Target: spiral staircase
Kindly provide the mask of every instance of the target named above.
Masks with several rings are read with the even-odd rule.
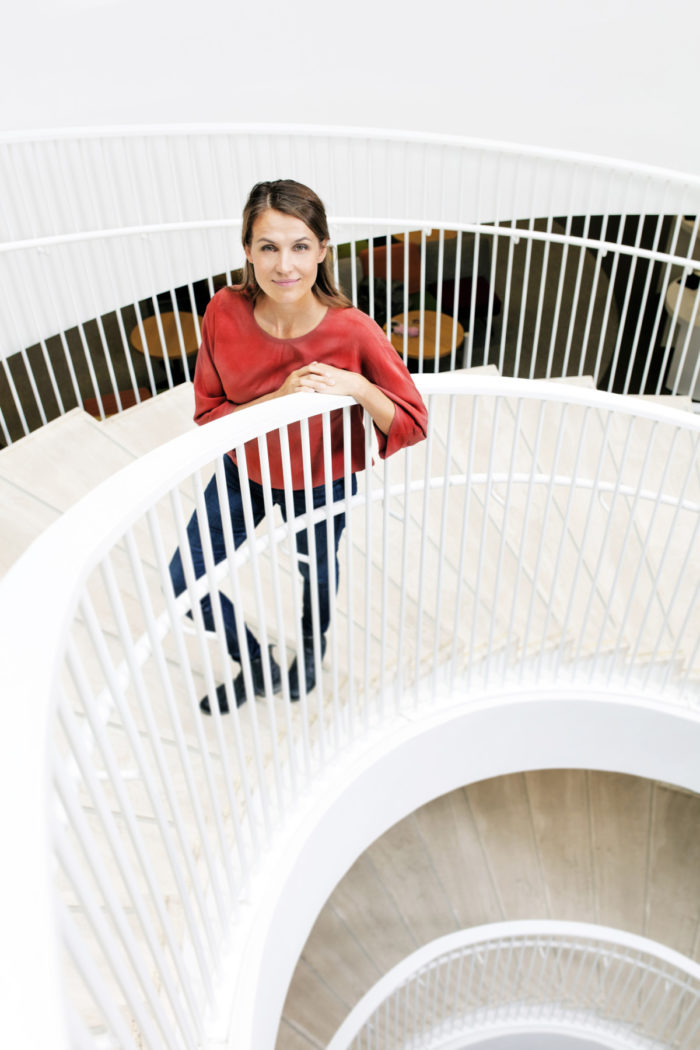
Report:
[[[383,974],[426,943],[476,927],[529,920],[587,923],[637,935],[688,957],[682,1022],[657,1034],[657,1045],[696,1046],[700,902],[698,851],[698,420],[691,400],[664,386],[676,316],[662,338],[664,287],[691,266],[694,237],[680,256],[681,219],[698,199],[694,180],[568,159],[377,134],[353,139],[286,129],[92,141],[32,144],[59,156],[66,203],[52,207],[44,168],[37,166],[40,194],[12,181],[15,226],[1,259],[8,286],[17,292],[6,328],[16,353],[4,367],[6,448],[0,451],[3,531],[3,691],[16,696],[4,766],[8,779],[44,785],[21,807],[6,805],[6,825],[35,861],[8,875],[5,910],[18,926],[5,967],[17,997],[18,1045],[41,1045],[50,1022],[57,1046],[323,1046]],[[143,325],[145,300],[156,318],[178,308],[183,285],[194,308],[199,274],[231,276],[239,203],[217,198],[234,154],[238,196],[258,177],[293,169],[334,202],[341,281],[357,298],[360,248],[390,230],[420,230],[421,292],[414,305],[426,311],[429,278],[437,279],[437,306],[450,310],[446,281],[482,268],[490,290],[485,317],[472,295],[464,347],[453,344],[446,373],[427,351],[417,380],[430,410],[429,440],[383,464],[368,458],[341,550],[341,586],[319,689],[295,706],[269,696],[224,719],[198,717],[197,699],[231,674],[219,640],[182,616],[198,591],[194,580],[179,605],[168,594],[164,566],[222,451],[324,410],[313,397],[291,398],[279,411],[246,413],[200,431],[192,425],[192,391],[167,360],[126,354],[127,320]],[[297,646],[297,584],[289,532],[274,518],[260,528],[248,554],[210,571],[288,664]],[[206,213],[191,214],[186,157],[216,162],[197,190],[206,197]],[[107,194],[99,170],[117,157],[143,174]],[[30,971],[44,990],[47,1016],[30,1018],[24,1008]],[[401,201],[393,201],[391,171],[411,160],[417,175]],[[90,156],[90,193],[81,195],[68,174],[86,151]],[[102,398],[123,395],[125,376],[137,403],[107,417]],[[648,1045],[633,1023],[604,1045]],[[24,174],[23,143],[7,143],[9,165]],[[47,744],[25,758],[38,721]],[[370,308],[379,308],[384,290],[370,281]],[[171,168],[183,184],[159,195]],[[692,359],[691,337],[682,330],[683,364]],[[360,1045],[385,1045],[375,1025]],[[98,420],[71,401],[85,402],[96,400]],[[44,281],[49,293],[37,307],[31,296]],[[450,255],[448,231],[462,231]]]

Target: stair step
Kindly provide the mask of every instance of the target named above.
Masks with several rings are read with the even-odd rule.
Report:
[[[77,407],[0,452],[0,477],[62,512],[110,475],[128,464],[134,457],[116,444],[94,419]]]
[[[654,402],[683,411],[694,413],[694,404],[693,400],[689,395],[657,394],[648,394],[646,395],[632,395],[642,400]]]
[[[158,446],[197,426],[193,421],[194,399],[192,383],[184,383],[130,408],[118,415],[109,417],[101,425],[119,444],[136,456],[143,455]]]
[[[133,456],[114,443],[88,414],[77,408],[0,451],[0,484],[3,496],[0,506],[0,528],[4,540],[0,562],[0,573],[4,573],[38,535],[62,513],[103,480],[132,461]]]
[[[324,1050],[317,1041],[308,1037],[302,1032],[293,1027],[288,1018],[283,1018],[281,1025],[277,1045],[280,1050]]]
[[[284,1043],[278,1043],[278,1047],[287,1050],[303,1049],[305,1044],[299,1042],[299,1035],[310,1041],[314,1048],[326,1047],[335,1032],[347,1015],[350,1007],[325,981],[323,975],[317,973],[302,960],[297,967],[288,994],[289,1009],[285,1008]]]
[[[0,574],[4,573],[38,535],[62,513],[107,477],[157,446],[195,427],[192,417],[193,407],[192,384],[184,384],[100,422],[78,407],[0,451],[0,486],[4,495],[0,511],[0,525],[5,541],[0,559]],[[187,518],[193,506],[188,486],[184,486],[184,507]],[[171,529],[164,538],[174,547],[174,537]],[[145,539],[145,531],[137,525],[138,540]]]

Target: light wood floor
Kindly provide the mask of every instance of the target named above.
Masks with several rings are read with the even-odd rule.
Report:
[[[286,1001],[277,1044],[278,1050],[322,1050],[355,1003],[386,971],[423,944],[450,932],[484,923],[530,918],[593,922],[647,936],[700,961],[700,797],[665,785],[629,776],[576,770],[530,771],[472,784],[435,800],[395,825],[363,854],[341,880],[323,908],[301,954]]]

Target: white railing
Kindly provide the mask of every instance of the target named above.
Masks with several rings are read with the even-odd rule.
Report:
[[[700,965],[655,942],[622,931],[581,923],[523,921],[493,924],[461,931],[427,944],[387,973],[359,1002],[328,1045],[328,1050],[391,1050],[418,1046],[427,1050],[456,1050],[500,1034],[524,1032],[571,1034],[617,1050],[648,1047],[694,1050],[700,1038]]]
[[[224,450],[315,415],[319,399],[293,398],[281,409],[240,414],[164,448],[101,488],[44,535],[1,586],[2,695],[12,698],[4,717],[2,822],[9,841],[22,843],[24,864],[6,865],[2,902],[4,1015],[17,1047],[57,1045],[67,1011],[66,1045],[189,1048],[201,1041],[226,997],[215,982],[235,944],[235,923],[290,812],[330,766],[391,721],[522,689],[573,686],[592,696],[613,691],[693,717],[698,706],[698,423],[663,407],[562,386],[439,375],[419,379],[431,411],[428,441],[377,468],[368,468],[339,508],[348,519],[341,547],[341,582],[318,688],[292,706],[285,673],[281,695],[203,721],[197,701],[221,682],[231,698],[231,666],[221,632],[207,633],[197,610],[202,588],[231,592],[241,617],[283,657],[300,649],[295,532],[314,523],[269,517],[256,538],[176,599],[169,586],[167,563]],[[421,320],[415,371],[493,364],[507,377],[590,377],[609,392],[694,392],[700,370],[694,332],[699,300],[686,280],[696,265],[700,179],[616,162],[482,142],[389,132],[314,128],[199,127],[10,136],[1,145],[0,438],[7,444],[81,403],[101,417],[189,377],[204,304],[242,262],[237,215],[257,179],[291,176],[315,186],[332,212],[338,278],[350,296],[381,322],[415,308]],[[439,317],[433,344],[425,335],[427,312]],[[399,238],[382,274],[381,249]],[[315,517],[331,531],[331,510]]]
[[[415,365],[419,372],[463,364],[495,363],[503,374],[528,378],[588,374],[600,388],[618,392],[695,392],[700,375],[695,328],[699,298],[685,282],[697,264],[700,179],[596,158],[475,141],[367,130],[244,126],[83,131],[42,136],[14,135],[1,142],[0,343],[0,437],[7,444],[75,406],[85,404],[100,417],[189,377],[205,303],[242,263],[238,220],[247,192],[256,180],[290,175],[317,188],[330,210],[340,280],[350,297],[382,322],[411,308],[443,315],[442,359],[421,342]],[[414,236],[410,253],[389,254],[389,273],[381,257],[387,238]]]
[[[45,235],[166,223],[238,218],[251,185],[261,179],[294,178],[312,185],[337,214],[378,218],[394,213],[439,221],[491,221],[519,216],[694,214],[700,182],[697,176],[601,157],[463,137],[371,128],[260,124],[209,125],[204,124],[66,129],[62,131],[7,133],[1,141],[3,176],[9,193],[4,197],[0,241],[15,241]]]
[[[41,951],[51,935],[45,881],[53,853],[62,969],[69,992],[71,1036],[81,1046],[196,1047],[219,1000],[215,980],[232,945],[242,898],[255,894],[261,863],[299,800],[340,757],[396,718],[431,716],[445,706],[482,703],[504,691],[572,685],[593,696],[614,690],[692,718],[697,714],[700,647],[697,632],[700,420],[691,414],[573,386],[457,374],[418,377],[431,419],[427,441],[372,468],[370,442],[357,494],[314,514],[321,527],[332,530],[334,512],[348,517],[341,545],[341,577],[322,675],[314,692],[291,705],[286,671],[281,696],[232,708],[229,717],[202,718],[197,701],[222,681],[231,700],[232,673],[215,598],[216,633],[205,633],[197,598],[220,588],[234,597],[239,621],[253,626],[264,648],[274,641],[282,668],[300,647],[295,532],[306,528],[313,551],[313,521],[304,517],[285,523],[270,513],[254,538],[203,577],[176,600],[169,582],[168,560],[179,542],[187,564],[184,524],[193,508],[202,508],[203,484],[214,470],[223,484],[220,454],[234,446],[243,470],[246,442],[256,442],[265,472],[267,431],[279,429],[285,450],[290,426],[301,420],[305,472],[309,467],[305,420],[318,413],[319,397],[300,395],[230,416],[162,447],[102,485],[46,532],[7,576],[0,591],[1,692],[13,698],[5,724],[1,765],[13,792],[2,793],[7,826],[17,823],[16,800],[23,800],[32,871],[15,872],[1,902],[18,928],[8,949],[22,1012],[39,985],[55,988],[51,951]],[[332,398],[327,409],[350,411],[346,399]]]

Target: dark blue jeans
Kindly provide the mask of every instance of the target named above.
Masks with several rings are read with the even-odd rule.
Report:
[[[331,595],[326,522],[324,518],[314,526],[317,587],[320,631],[324,635],[329,625],[331,610]],[[236,465],[227,454],[224,463],[234,543],[236,550],[247,538],[239,473]],[[205,489],[205,505],[215,564],[226,558],[221,512],[215,475]],[[305,639],[313,637],[311,582],[311,567],[307,560],[300,560],[298,566],[303,578],[302,633]],[[233,659],[241,662],[233,603],[224,595],[220,593],[221,607],[228,651]],[[187,535],[196,578],[205,574],[205,565],[196,511],[188,522]],[[169,570],[176,597],[187,588],[180,550],[178,549],[171,560]],[[248,483],[255,527],[263,519],[265,510],[262,486],[251,479]],[[334,516],[333,522],[335,575],[333,595],[337,589],[339,576],[337,552],[346,517],[342,513]],[[200,603],[206,629],[214,631],[215,627],[211,598],[207,594]],[[305,527],[295,533],[297,554],[308,560],[308,532]],[[293,490],[293,517],[306,514],[305,490]],[[272,503],[279,505],[284,521],[289,520],[284,490],[272,488],[271,493]],[[250,659],[256,659],[260,653],[259,642],[246,625],[245,632]],[[312,489],[313,509],[326,505],[325,484]],[[345,498],[345,483],[342,477],[332,483],[332,500],[336,502]],[[351,485],[353,495],[357,488],[354,474]]]

